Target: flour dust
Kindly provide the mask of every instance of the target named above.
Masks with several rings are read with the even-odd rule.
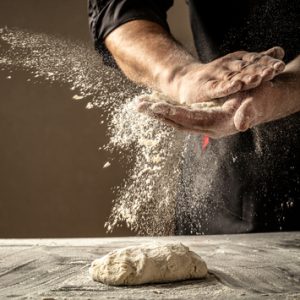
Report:
[[[177,184],[180,172],[180,164],[184,146],[184,137],[179,135],[172,129],[162,124],[158,121],[136,112],[135,103],[137,95],[149,92],[131,83],[118,71],[102,64],[99,56],[93,49],[79,43],[44,34],[39,34],[17,29],[4,28],[0,30],[0,70],[25,69],[34,76],[33,80],[47,80],[51,82],[57,81],[69,85],[74,92],[73,100],[89,99],[86,108],[90,109],[95,107],[103,109],[107,117],[109,142],[101,148],[113,152],[126,151],[126,157],[133,165],[122,185],[116,188],[116,197],[113,204],[112,212],[105,225],[108,232],[125,223],[128,228],[140,235],[166,235],[174,233],[175,203],[177,192]],[[109,167],[109,163],[103,167]]]

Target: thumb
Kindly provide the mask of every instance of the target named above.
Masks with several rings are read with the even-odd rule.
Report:
[[[250,98],[243,102],[236,112],[234,116],[234,124],[237,130],[241,132],[243,132],[249,129],[255,118],[256,114],[252,104],[252,99]]]

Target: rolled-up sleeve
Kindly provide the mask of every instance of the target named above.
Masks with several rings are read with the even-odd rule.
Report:
[[[109,53],[104,44],[104,40],[108,34],[121,25],[132,20],[137,20],[139,19],[152,21],[158,23],[168,31],[169,31],[167,20],[167,11],[173,4],[173,0],[89,0],[88,4],[89,16],[89,24],[91,33],[97,50],[102,54],[104,62],[110,65],[114,65],[113,61]]]

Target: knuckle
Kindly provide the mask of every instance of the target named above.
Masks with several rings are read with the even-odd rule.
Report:
[[[237,73],[234,71],[226,71],[225,73],[224,71],[223,78],[223,79],[228,80],[235,76]]]
[[[263,55],[260,59],[260,61],[265,63],[278,61],[280,61],[268,55]]]
[[[246,53],[248,54],[244,55],[243,59],[248,61],[249,62],[253,62],[251,63],[255,62],[260,59],[262,55],[255,53]]]
[[[231,60],[232,62],[232,56],[230,55],[226,55],[220,58],[221,63],[226,64],[228,64]]]
[[[241,71],[243,69],[248,65],[247,62],[243,61],[237,61],[234,66],[234,67],[237,71]]]
[[[219,83],[219,81],[215,80],[209,80],[208,82],[207,80],[206,87],[209,89],[216,89]]]
[[[247,52],[244,50],[238,50],[240,51],[236,51],[231,54],[234,56],[243,57]]]

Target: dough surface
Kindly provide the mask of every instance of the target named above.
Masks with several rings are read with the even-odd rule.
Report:
[[[137,246],[128,247],[121,249],[115,250],[93,262],[89,270],[93,280],[101,282],[110,285],[137,285],[149,283],[159,283],[177,281],[191,279],[198,279],[206,277],[207,273],[207,267],[205,262],[195,252],[190,251],[188,247],[180,243],[174,243],[162,244],[154,243]]]

